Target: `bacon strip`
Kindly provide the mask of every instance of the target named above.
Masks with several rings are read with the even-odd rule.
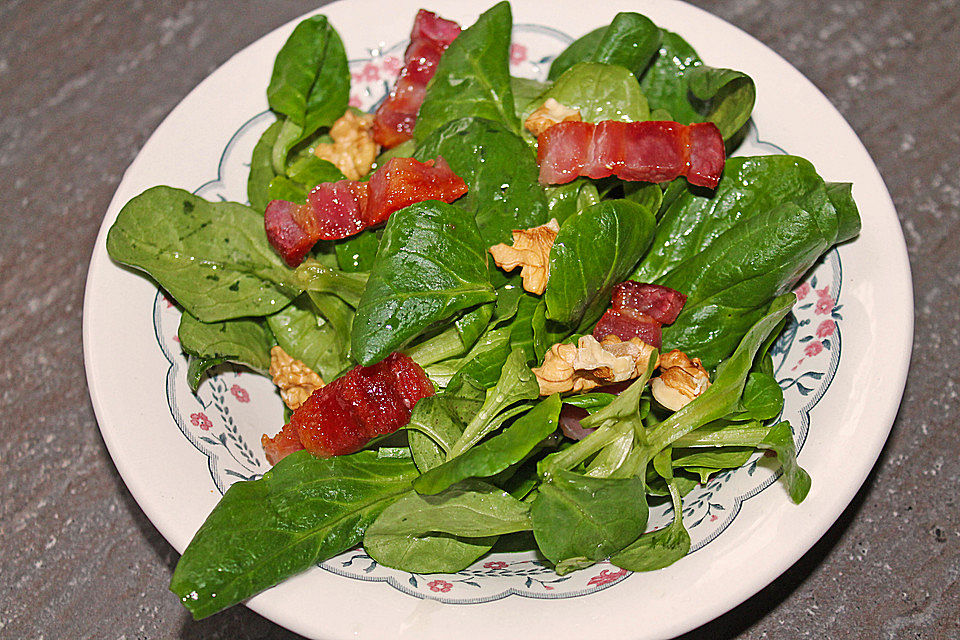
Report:
[[[630,309],[648,315],[661,324],[671,324],[676,320],[686,301],[686,296],[671,288],[659,285],[644,283],[628,280],[615,286],[612,295],[612,308],[617,310]]]
[[[613,292],[611,309],[605,312],[594,328],[593,335],[598,341],[610,335],[615,335],[624,341],[636,337],[653,346],[660,348],[662,341],[662,324],[670,324],[676,320],[686,301],[686,296],[668,287],[632,281],[629,280],[616,285]]]
[[[722,136],[714,124],[709,122],[686,125],[668,121],[625,122],[605,121],[596,124],[581,122],[561,122],[547,129],[538,139],[539,180],[541,184],[563,184],[581,175],[596,179],[614,175],[624,180],[655,182],[665,182],[682,175],[692,184],[713,188],[717,186],[724,167],[725,151]]]
[[[411,138],[418,111],[424,99],[427,84],[434,74],[441,55],[460,32],[460,26],[455,22],[441,18],[434,13],[421,9],[415,18],[409,44],[404,55],[404,66],[391,93],[380,105],[375,115],[373,133],[376,142],[386,148],[391,148]]]
[[[466,193],[467,187],[463,179],[456,175],[440,156],[423,164],[411,158],[393,158],[375,172],[368,182],[346,180],[320,184],[310,192],[304,205],[278,200],[269,201],[265,214],[265,227],[268,240],[290,267],[297,267],[317,241],[340,239],[354,235],[366,228],[385,222],[391,213],[414,203],[434,199],[450,203]]]
[[[359,450],[374,437],[391,433],[408,423],[414,406],[419,400],[434,395],[435,390],[422,368],[407,356],[399,353],[393,353],[377,364],[367,367],[358,366],[326,386],[318,389],[292,414],[290,421],[273,439],[264,434],[260,440],[269,462],[273,465],[290,453],[303,449],[318,457],[329,457],[348,454]]]

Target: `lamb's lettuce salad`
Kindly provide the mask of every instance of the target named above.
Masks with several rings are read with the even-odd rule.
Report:
[[[828,248],[859,233],[859,217],[847,184],[826,183],[807,160],[793,156],[731,157],[716,191],[690,187],[683,178],[661,185],[581,178],[561,186],[540,186],[534,139],[521,127],[525,117],[549,98],[581,110],[585,119],[713,121],[734,151],[754,107],[755,83],[740,71],[708,67],[685,40],[636,13],[620,13],[611,24],[586,34],[557,56],[544,83],[511,77],[509,72],[511,9],[505,1],[484,12],[444,53],[419,114],[413,140],[385,153],[425,159],[441,155],[468,184],[468,193],[451,205],[429,201],[400,210],[382,228],[316,246],[309,261],[294,272],[266,242],[262,213],[269,199],[303,200],[311,187],[344,177],[334,165],[310,152],[347,108],[350,79],[343,43],[324,15],[303,20],[278,54],[266,96],[277,117],[252,151],[247,204],[206,201],[179,189],[157,186],[130,200],[107,235],[111,258],[146,271],[183,309],[179,334],[194,389],[212,366],[231,361],[264,373],[275,344],[329,380],[358,364],[369,365],[400,349],[425,368],[439,392],[419,402],[403,432],[354,454],[319,460],[302,450],[283,459],[260,479],[233,484],[183,553],[170,586],[196,618],[207,616],[359,544],[381,564],[416,573],[457,572],[499,545],[534,548],[562,575],[608,558],[619,567],[644,572],[669,565],[686,555],[691,542],[679,514],[682,496],[713,473],[742,465],[755,451],[773,451],[783,469],[782,482],[794,503],[805,499],[811,480],[798,464],[790,424],[777,420],[784,402],[768,353],[795,300],[790,289]],[[541,397],[532,371],[553,344],[585,334],[609,305],[613,285],[628,279],[670,286],[689,297],[677,321],[663,330],[663,350],[680,349],[710,369],[712,386],[676,413],[657,405],[646,384],[653,366],[622,392]],[[541,225],[553,217],[560,223],[549,282],[542,297],[522,290],[518,275],[501,272],[489,261],[488,246],[510,240],[510,230]],[[564,402],[587,409],[590,434],[574,443],[556,427]],[[646,533],[649,504],[672,503],[672,525]],[[409,246],[429,243],[431,260],[410,259]]]

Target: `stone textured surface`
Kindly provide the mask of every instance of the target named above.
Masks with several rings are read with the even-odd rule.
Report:
[[[0,550],[0,638],[295,638],[241,606],[196,624],[165,588],[177,556],[134,503],[108,456],[97,429],[84,382],[80,319],[86,266],[102,216],[125,169],[156,126],[186,93],[234,52],[317,3],[292,0],[221,2],[186,1],[113,3],[102,0],[8,0],[0,5],[0,352]],[[842,517],[821,541],[777,581],[731,612],[687,636],[685,640],[723,638],[960,638],[960,381],[955,364],[960,358],[960,100],[960,1],[698,0],[694,3],[736,24],[778,51],[820,87],[851,123],[878,164],[898,209],[909,249],[916,293],[916,336],[912,371],[894,431],[870,478]]]

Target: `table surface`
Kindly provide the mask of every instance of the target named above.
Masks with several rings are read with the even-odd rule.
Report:
[[[86,269],[100,222],[124,170],[162,119],[196,84],[246,44],[318,4],[294,0],[141,2],[6,0],[0,8],[0,138],[0,410],[3,434],[0,450],[0,638],[297,638],[242,606],[196,623],[166,588],[178,556],[146,518],[124,486],[101,440],[86,389],[81,348],[81,309]],[[727,638],[960,638],[960,401],[960,304],[960,206],[960,1],[903,2],[899,0],[697,0],[693,3],[735,24],[769,45],[811,79],[848,119],[875,160],[896,204],[908,246],[916,297],[916,328],[912,368],[893,433],[863,488],[824,538],[776,581],[731,612],[684,637],[688,640]]]

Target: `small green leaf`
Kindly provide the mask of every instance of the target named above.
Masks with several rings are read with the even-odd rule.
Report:
[[[497,474],[523,459],[545,438],[556,430],[561,404],[559,395],[555,394],[535,405],[529,412],[522,415],[500,433],[493,436],[441,465],[426,472],[415,481],[414,487],[420,494],[435,494],[464,479],[475,477],[489,477]]]
[[[308,296],[301,296],[283,310],[266,318],[267,324],[276,339],[277,344],[289,355],[305,364],[328,382],[332,380],[352,364],[347,355],[348,334],[342,333],[335,324],[326,320],[318,311]]]
[[[572,472],[559,470],[553,473],[539,488],[537,497],[530,506],[534,534],[541,552],[556,565],[559,573],[581,568],[619,551],[638,538],[644,531],[648,515],[647,503],[642,480],[638,478],[615,479],[586,477]]]
[[[121,210],[107,237],[107,250],[113,260],[145,270],[192,315],[204,322],[214,322],[233,318],[268,315],[287,305],[299,292],[291,282],[291,273],[267,241],[262,214],[246,206],[230,202],[211,203],[184,190],[161,186],[151,188],[129,201]]]
[[[436,323],[449,319],[458,311],[496,299],[487,274],[486,248],[472,219],[459,208],[437,201],[427,201],[412,205],[393,214],[387,223],[368,282],[358,304],[351,337],[351,353],[354,359],[364,366],[372,364],[398,349]]]
[[[631,71],[618,65],[595,62],[583,62],[575,65],[563,73],[550,88],[528,107],[531,112],[551,98],[568,107],[579,110],[583,121],[596,123],[606,120],[614,120],[626,122],[649,120],[649,109],[636,78]]]
[[[260,319],[235,319],[212,323],[201,322],[185,311],[181,318],[178,333],[178,337],[181,347],[191,358],[190,366],[192,370],[191,377],[195,383],[191,385],[195,392],[203,372],[208,368],[228,361],[245,365],[264,375],[270,367],[270,349],[274,342],[274,336]]]
[[[367,529],[364,538],[364,549],[375,560],[390,567],[415,573],[439,573],[454,572],[464,569],[491,548],[499,535],[530,529],[528,506],[500,489],[478,481],[467,481],[451,487],[438,495],[425,496],[412,492],[386,509]]]
[[[479,16],[475,24],[461,32],[441,57],[418,114],[414,135],[419,140],[423,140],[438,127],[452,120],[469,116],[485,118],[502,124],[515,133],[519,133],[520,123],[515,111],[509,68],[509,49],[511,40],[512,20],[509,2],[500,2]]]
[[[237,482],[231,486],[200,528],[181,557],[172,578],[170,588],[197,619],[211,615],[359,544],[367,527],[382,510],[408,492],[416,470],[410,459],[380,458],[373,451],[326,459],[315,458],[304,450],[285,457],[259,480]]]
[[[672,120],[685,124],[708,121],[715,122],[725,141],[731,139],[748,120],[754,106],[756,90],[753,80],[745,74],[736,70],[714,68],[704,65],[694,49],[681,36],[666,30],[662,30],[663,39],[659,54],[641,77],[641,88],[649,103],[651,109],[662,110],[670,114]]]
[[[511,242],[511,230],[524,229],[548,222],[547,209],[543,189],[538,182],[539,169],[536,163],[535,152],[515,133],[501,124],[487,119],[473,117],[456,119],[436,128],[422,142],[413,157],[423,161],[441,156],[448,162],[452,170],[467,183],[468,192],[455,203],[474,216],[486,247],[503,242]]]
[[[789,422],[784,421],[776,424],[770,431],[759,446],[763,448],[769,448],[776,453],[783,470],[783,479],[787,487],[791,500],[798,504],[802,502],[808,494],[811,487],[811,478],[803,468],[799,466],[797,459],[797,452]]]
[[[578,62],[597,62],[620,65],[639,75],[658,51],[662,38],[660,29],[645,16],[632,12],[621,12],[616,15],[610,25],[594,30],[572,43],[552,63],[549,74],[549,79],[555,79]]]
[[[268,189],[271,180],[276,176],[271,159],[272,150],[282,126],[281,121],[275,121],[266,129],[255,146],[252,155],[249,175],[247,185],[247,192],[250,206],[258,211],[264,211],[269,200]]]
[[[612,289],[632,272],[640,258],[650,245],[656,225],[654,214],[638,204],[624,200],[607,200],[586,208],[568,219],[561,227],[550,254],[550,276],[544,296],[547,319],[578,328],[577,333],[590,329],[609,305]],[[596,247],[608,247],[607,251],[598,251]]]

